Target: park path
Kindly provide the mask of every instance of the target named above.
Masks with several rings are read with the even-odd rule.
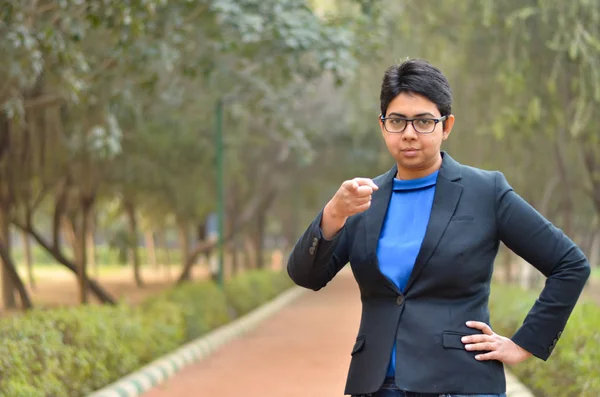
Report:
[[[227,397],[252,396],[271,397],[342,396],[350,359],[350,352],[356,336],[360,314],[360,300],[357,286],[350,272],[342,271],[327,287],[316,293],[309,290],[298,299],[242,337],[227,344],[208,358],[186,368],[165,383],[146,393],[142,397],[173,397],[212,396]]]
[[[266,320],[252,331],[222,347],[206,359],[187,367],[167,381],[146,393],[141,397],[189,397],[193,396],[246,397],[304,397],[308,396],[323,397],[342,397],[352,348],[358,328],[360,313],[360,302],[358,288],[350,272],[345,269],[325,288],[317,293],[309,291],[279,312]],[[508,377],[508,397],[525,397],[531,395],[522,391],[513,378]]]

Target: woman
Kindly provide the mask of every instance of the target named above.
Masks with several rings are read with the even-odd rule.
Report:
[[[576,245],[512,190],[502,173],[482,170],[459,164],[441,149],[441,143],[449,137],[455,119],[451,112],[451,89],[442,71],[421,60],[410,60],[386,70],[381,89],[381,112],[379,123],[385,143],[396,164],[390,171],[373,179],[355,178],[344,182],[298,241],[288,261],[288,274],[299,285],[316,291],[323,288],[348,261],[361,291],[362,316],[349,370],[345,393],[355,396],[505,396],[504,364],[516,364],[534,356],[546,361],[556,344],[591,271],[587,259]],[[489,325],[488,301],[493,264],[501,241],[547,277],[546,286],[516,334],[509,338],[494,333]]]

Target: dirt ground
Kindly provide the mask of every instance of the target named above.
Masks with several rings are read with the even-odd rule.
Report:
[[[157,268],[147,267],[143,268],[142,277],[145,285],[141,288],[135,284],[132,267],[115,268],[111,267],[95,276],[93,271],[89,271],[90,278],[94,279],[116,299],[124,301],[131,304],[135,304],[157,293],[174,285],[181,270],[181,265],[161,266]],[[34,267],[35,288],[30,288],[25,272],[20,272],[35,307],[47,308],[79,305],[79,291],[76,276],[67,269],[58,267]],[[208,279],[210,275],[208,263],[200,262],[193,267],[192,280]],[[284,258],[280,252],[274,252],[270,259],[270,264],[273,269],[281,268]],[[12,314],[19,311],[8,311],[0,307],[0,317]],[[90,292],[90,304],[100,303]],[[229,275],[229,264],[226,260],[225,266],[227,278]],[[0,293],[2,287],[0,282]]]
[[[176,281],[179,271],[179,266],[173,266],[168,272],[163,268],[155,269],[147,268],[141,273],[145,285],[141,288],[134,283],[133,271],[129,268],[115,269],[95,277],[91,273],[90,277],[94,279],[116,299],[124,301],[131,304],[135,304],[173,285]],[[58,268],[54,269],[43,268],[34,270],[36,283],[34,289],[27,285],[28,291],[35,307],[51,308],[53,307],[70,306],[79,304],[79,293],[77,281],[74,274],[69,271]],[[208,278],[208,269],[204,266],[195,266],[192,276],[194,280]],[[90,292],[90,304],[100,303]],[[13,313],[0,308],[0,317]],[[25,283],[26,278],[22,278]]]

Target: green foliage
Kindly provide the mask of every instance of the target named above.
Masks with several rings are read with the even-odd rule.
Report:
[[[183,319],[184,331],[184,337],[186,341],[194,339],[202,335],[208,331],[224,324],[230,321],[226,297],[213,282],[202,282],[200,283],[188,283],[176,288],[167,291],[152,298],[145,305],[153,306],[158,302],[169,302],[175,304],[180,308]]]
[[[122,304],[115,306],[93,306],[32,311],[20,316],[10,317],[0,321],[0,332],[2,339],[0,346],[0,395],[15,397],[47,396],[74,397],[86,395],[118,379],[187,342],[205,334],[233,319],[229,314],[241,305],[248,311],[269,300],[292,284],[285,272],[258,271],[245,273],[227,282],[225,294],[211,282],[190,283],[171,289],[149,299],[136,308]],[[255,293],[242,290],[246,286],[250,287]],[[241,303],[239,298],[245,296],[248,301]],[[243,288],[236,294],[236,286]]]
[[[35,209],[31,217],[35,229],[48,231],[53,218],[58,190],[68,181],[68,212],[76,214],[82,197],[94,202],[93,213],[100,214],[115,201],[131,201],[138,215],[147,217],[155,230],[174,219],[184,219],[196,228],[216,206],[213,132],[215,102],[225,101],[224,127],[228,189],[260,179],[255,163],[268,170],[265,186],[259,184],[258,192],[281,190],[279,180],[293,180],[295,163],[309,160],[310,141],[306,138],[311,131],[325,136],[321,123],[313,122],[316,107],[299,109],[297,98],[315,100],[313,89],[321,80],[348,81],[358,66],[356,53],[369,53],[355,44],[360,39],[351,18],[327,19],[316,14],[306,0],[175,0],[152,0],[84,2],[73,0],[28,4],[18,0],[7,0],[0,11],[0,49],[5,59],[0,68],[0,143],[9,143],[0,149],[0,192],[11,192],[10,211],[23,224],[27,210]],[[365,11],[354,15],[365,28],[373,12],[372,2],[349,0],[352,8]],[[255,192],[251,188],[229,194],[238,202],[246,204]],[[111,263],[125,261],[125,236],[116,236],[121,256]],[[258,152],[260,161],[238,157],[234,146],[245,152]],[[98,228],[105,227],[101,219],[93,224]]]
[[[18,377],[28,381],[31,385],[44,391],[45,395],[74,396],[91,392],[114,379],[122,376],[140,366],[139,356],[148,355],[145,351],[145,335],[151,335],[152,330],[144,330],[141,314],[125,306],[111,307],[106,306],[31,312],[22,317],[17,317],[2,323],[2,333],[4,338],[2,349],[7,349],[2,356],[7,359],[0,370],[2,382]],[[0,391],[5,387],[0,382]]]
[[[547,362],[533,358],[510,368],[518,377],[540,397],[548,397],[557,395],[557,390],[561,396],[570,397],[595,397],[600,395],[600,321],[600,308],[597,304],[590,302],[580,302],[574,310],[558,344]],[[517,287],[495,284],[492,289],[492,295],[490,301],[490,309],[494,331],[505,336],[512,336],[520,326],[527,313],[537,298],[535,294]]]
[[[272,272],[267,270],[261,270],[249,273],[243,277],[236,278],[229,282],[225,287],[225,292],[228,301],[237,315],[241,315],[245,314],[263,302],[271,299],[282,290],[291,286],[293,282],[287,277],[272,277]]]

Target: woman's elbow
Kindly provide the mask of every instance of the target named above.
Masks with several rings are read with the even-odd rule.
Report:
[[[300,265],[296,262],[290,257],[287,266],[287,271],[290,278],[295,284],[301,287],[317,291],[324,287],[315,276],[308,271],[307,266]]]
[[[580,271],[580,276],[582,280],[583,283],[585,284],[591,275],[591,268],[590,264],[587,259],[585,259],[582,267]]]
[[[564,267],[564,274],[573,280],[579,285],[583,288],[587,282],[591,274],[591,267],[589,262],[586,256],[582,252],[578,250],[579,254],[576,259],[575,259],[567,263],[569,265]]]

